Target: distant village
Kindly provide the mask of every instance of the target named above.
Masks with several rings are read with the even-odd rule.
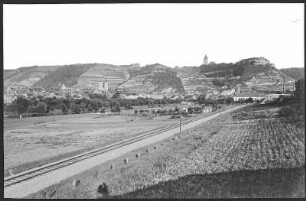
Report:
[[[191,99],[196,100],[201,94],[198,93],[194,94],[168,94],[166,93],[162,94],[158,93],[148,94],[143,93],[141,94],[133,94],[114,88],[108,88],[108,81],[102,81],[96,85],[89,83],[87,88],[82,89],[75,86],[73,87],[67,87],[64,83],[58,90],[52,89],[47,89],[40,87],[28,87],[20,85],[21,86],[7,86],[4,90],[4,104],[10,104],[19,97],[23,97],[29,99],[40,97],[47,98],[56,98],[58,99],[63,98],[82,99],[84,98],[90,100],[90,95],[93,94],[105,95],[108,98],[110,98],[116,94],[118,94],[118,97],[124,99],[133,99],[142,98],[161,99],[166,98],[175,100],[178,99],[186,100],[187,99]],[[251,98],[255,101],[262,100],[266,98],[277,98],[281,96],[285,96],[287,97],[291,96],[294,90],[290,89],[285,90],[272,93],[256,92],[247,87],[239,86],[235,89],[231,89],[231,93],[219,93],[216,89],[211,93],[206,94],[205,98],[216,99],[227,97],[232,97],[235,102],[237,102],[240,100],[245,100]]]

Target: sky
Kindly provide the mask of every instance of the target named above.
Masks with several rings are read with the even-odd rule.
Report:
[[[171,67],[180,66],[198,66],[203,63],[203,59],[206,53],[210,62],[223,63],[235,63],[242,59],[253,57],[265,57],[278,68],[299,67],[304,67],[304,4],[300,3],[258,4],[254,3],[242,4],[204,4],[75,4],[33,5],[3,5],[3,11],[4,69],[15,69],[23,66],[44,65],[61,65],[81,63],[105,63],[119,65],[138,63],[142,65],[158,63]]]

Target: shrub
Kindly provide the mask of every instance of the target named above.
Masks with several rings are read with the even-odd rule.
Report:
[[[54,109],[56,110],[50,112],[51,115],[59,115],[63,114],[63,111],[58,109]],[[68,113],[68,108],[67,111],[65,114]]]
[[[284,107],[279,110],[279,116],[282,117],[291,117],[296,116],[297,113],[296,112],[294,109],[294,108],[287,106]]]
[[[138,111],[139,110],[134,110],[134,115],[137,115]]]

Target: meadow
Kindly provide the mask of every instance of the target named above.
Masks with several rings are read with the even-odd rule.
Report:
[[[17,119],[9,118],[4,120],[4,133],[3,137],[4,143],[4,167],[5,177],[11,169],[15,174],[22,171],[58,160],[100,147],[126,139],[147,131],[179,121],[176,119],[169,119],[169,116],[165,116],[150,118],[146,118],[127,116],[103,116],[99,114],[74,114],[72,115],[64,115],[36,117]]]

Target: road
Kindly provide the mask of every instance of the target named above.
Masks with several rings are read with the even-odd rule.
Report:
[[[180,131],[179,127],[159,134],[139,141],[99,155],[84,160],[73,164],[33,178],[4,188],[4,198],[22,198],[28,195],[39,191],[57,183],[63,180],[78,174],[88,169],[92,168],[105,162],[116,158],[136,149],[147,146],[154,143],[158,142],[172,136]],[[196,126],[213,119],[225,113],[247,106],[248,105],[244,105],[235,107],[229,109],[198,120],[189,124],[182,126],[182,131],[189,129]]]

